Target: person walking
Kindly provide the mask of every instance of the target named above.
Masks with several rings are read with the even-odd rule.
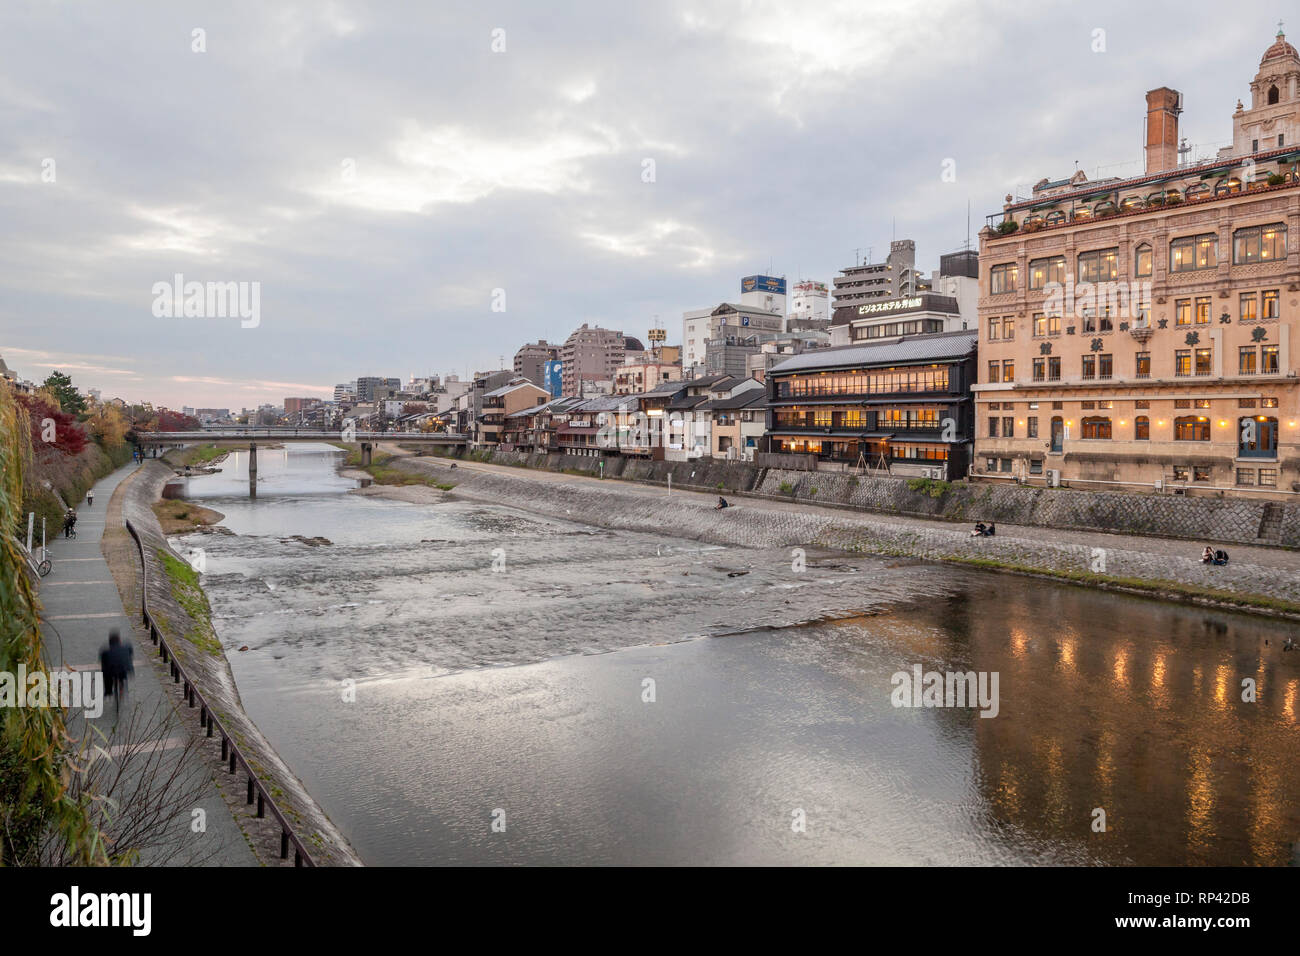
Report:
[[[94,496],[94,492],[93,488],[89,490],[88,489],[86,498],[88,506],[93,506]]]
[[[64,515],[63,529],[66,539],[75,536],[75,526],[77,519],[77,515],[74,509],[69,506]]]
[[[114,629],[110,631],[107,645],[100,650],[101,671],[104,677],[105,693],[115,698],[115,721],[120,714],[127,691],[127,679],[134,675],[133,656],[133,648],[128,644],[123,644],[118,631]]]

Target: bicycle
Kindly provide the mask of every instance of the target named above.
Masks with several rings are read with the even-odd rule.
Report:
[[[52,564],[50,559],[46,558],[39,562],[36,567],[38,575],[43,578],[49,574],[52,569]]]
[[[64,529],[65,538],[76,539],[77,537],[77,533],[74,527],[70,527]]]

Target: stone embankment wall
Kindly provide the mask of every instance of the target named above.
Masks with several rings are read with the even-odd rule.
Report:
[[[614,481],[596,484],[534,480],[522,469],[519,474],[468,469],[451,472],[431,459],[407,458],[395,463],[398,468],[434,468],[456,484],[453,494],[607,528],[671,534],[717,544],[770,548],[808,546],[929,559],[1050,574],[1097,585],[1114,585],[1175,593],[1178,597],[1274,608],[1290,612],[1300,610],[1300,577],[1293,569],[1235,561],[1223,567],[1205,566],[1195,557],[1113,548],[1095,549],[1087,545],[1001,534],[991,538],[973,538],[966,526],[936,527],[874,515],[826,509],[754,507],[717,511],[708,500],[694,495],[675,496],[652,494]]]
[[[147,573],[149,608],[177,657],[260,777],[273,787],[275,800],[318,865],[360,865],[360,859],[244,711],[225,653],[203,648],[189,639],[187,635],[205,632],[206,622],[199,622],[174,598],[166,571],[157,556],[159,548],[183,561],[187,559],[171,550],[152,508],[167,481],[175,476],[174,469],[158,459],[145,464],[123,484],[122,515],[131,522],[143,542]],[[241,820],[246,830],[259,826],[259,832],[249,832],[254,850],[266,865],[282,865],[279,855],[279,826],[268,813],[264,819],[249,818]],[[225,773],[219,759],[219,743],[214,741],[216,754],[211,762],[215,774]],[[132,561],[139,561],[132,541]],[[197,732],[197,710],[192,728]],[[153,651],[152,644],[140,650]]]
[[[760,495],[828,506],[961,522],[990,521],[1050,528],[1179,538],[1214,544],[1227,543],[1300,547],[1300,503],[1277,502],[1281,520],[1276,535],[1260,538],[1268,502],[1262,499],[1051,489],[1010,484],[952,484],[883,477],[860,477],[850,473],[783,470],[722,461],[660,462],[614,457],[605,459],[603,477],[666,484],[669,474],[674,487]],[[492,463],[600,476],[597,457],[496,452],[478,458]]]

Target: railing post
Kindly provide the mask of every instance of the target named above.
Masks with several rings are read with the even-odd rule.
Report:
[[[254,780],[250,773],[247,783],[247,795],[246,804],[252,804],[254,799]]]
[[[280,847],[280,859],[286,859],[288,854],[289,836],[287,831],[282,829]]]

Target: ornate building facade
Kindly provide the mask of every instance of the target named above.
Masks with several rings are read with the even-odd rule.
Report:
[[[1040,181],[1029,200],[1007,201],[999,222],[981,231],[979,381],[975,387],[976,441],[972,478],[1082,487],[1264,496],[1280,501],[1300,491],[1300,385],[1295,338],[1300,307],[1300,55],[1280,32],[1261,60],[1247,109],[1241,103],[1233,117],[1234,143],[1203,162],[1179,164],[1178,127],[1182,96],[1167,87],[1147,93],[1146,172],[1140,177],[1089,182],[1082,173],[1058,182]]]

